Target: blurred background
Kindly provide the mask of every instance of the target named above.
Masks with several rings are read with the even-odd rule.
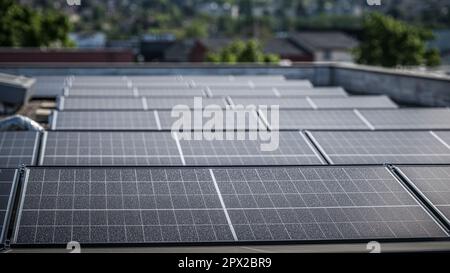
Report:
[[[18,1],[0,0],[0,62],[201,62],[230,63],[251,62],[288,64],[292,62],[349,62],[388,67],[404,67],[412,69],[426,69],[448,73],[450,61],[450,0],[380,0],[381,5],[369,5],[367,0],[153,0],[24,0]]]

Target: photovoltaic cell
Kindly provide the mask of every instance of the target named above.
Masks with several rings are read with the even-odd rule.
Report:
[[[149,97],[201,97],[205,96],[205,94],[202,88],[139,88],[137,92],[140,96]]]
[[[386,110],[388,109],[380,110],[360,110],[361,114],[372,124],[375,129],[426,129],[430,130],[435,129],[450,129],[450,109],[437,109],[433,108],[429,109],[410,109],[406,108],[404,109]]]
[[[450,163],[450,150],[438,140],[429,132],[403,131],[381,131],[351,132],[337,131],[329,132],[321,131],[308,133],[312,136],[317,147],[320,148],[330,163],[335,164],[383,164],[387,163],[408,164],[442,164]]]
[[[238,240],[243,241],[295,241],[397,239],[428,238],[446,238],[447,234],[401,184],[384,167],[349,167],[329,168],[294,167],[292,168],[248,168],[214,169],[213,173]]]
[[[450,225],[450,166],[405,166],[403,167],[397,167],[403,175],[419,192],[444,218]]]
[[[32,95],[33,98],[55,98],[63,94],[63,89],[65,85],[65,81],[66,77],[62,76],[34,76],[36,82],[33,87],[34,91]]]
[[[36,161],[37,151],[37,146],[39,138],[39,132],[21,131],[16,131],[14,132],[0,132],[0,168],[16,168],[23,164],[28,165],[34,165]]]
[[[276,95],[273,89],[271,88],[259,88],[255,89],[247,88],[230,88],[222,87],[224,88],[215,87],[213,88],[209,88],[207,92],[213,97],[224,97],[228,96],[237,97],[276,97]]]
[[[44,136],[44,142],[41,154],[40,165],[52,166],[71,165],[99,165],[103,166],[108,165],[181,165],[181,159],[175,142],[170,132],[67,132],[47,132]]]
[[[311,99],[317,109],[356,109],[375,108],[386,109],[399,108],[389,97],[385,96],[350,96],[345,98],[319,98],[313,97]]]
[[[276,139],[278,132],[270,134],[270,140],[264,141],[259,138],[252,140],[248,137],[243,138],[246,140],[236,140],[236,136],[231,140],[208,140],[204,139],[195,141],[193,137],[189,140],[183,139],[179,136],[180,149],[182,152],[186,165],[319,165],[324,163],[322,159],[307,140],[301,132],[279,132],[279,140]],[[263,149],[265,143],[269,149],[276,145],[279,141],[277,148],[268,151]]]
[[[253,105],[258,106],[263,105],[269,107],[274,105],[279,107],[281,109],[313,109],[313,108],[309,101],[305,98],[262,98],[258,97],[252,98],[232,97],[231,102],[235,105],[245,105],[243,106]]]
[[[284,97],[316,97],[314,96],[321,97],[347,97],[348,95],[346,91],[343,88],[339,87],[315,87],[313,88],[301,88],[303,89],[295,88],[276,88],[275,92],[279,94],[279,96]]]
[[[109,98],[111,97],[103,98],[92,98],[64,97],[60,97],[58,109],[61,110],[145,110],[143,98]]]
[[[194,102],[195,102],[194,98],[146,98],[147,104],[147,108],[154,110],[154,109],[159,110],[172,110],[176,106],[183,106],[192,109],[194,108]],[[226,100],[222,98],[202,98],[202,109],[208,106],[215,105],[219,106],[224,109],[227,104]]]
[[[312,130],[358,130],[371,129],[351,110],[281,110],[279,113],[279,120],[278,124],[274,124],[268,117],[270,117],[271,112],[264,113],[260,113],[260,116],[266,120],[272,130],[278,129],[285,130],[303,130],[307,129]]]
[[[132,130],[159,130],[154,111],[57,111],[53,113],[54,117],[52,120],[52,129],[55,130]]]
[[[20,215],[15,231],[14,244],[66,244],[71,241],[76,241],[82,244],[108,244],[220,242],[233,241],[233,237],[218,195],[208,170],[204,169],[176,169],[120,168],[116,169],[104,168],[71,168],[67,169],[53,168],[29,169],[25,185],[25,194],[20,207]]]
[[[130,97],[135,96],[135,95],[132,88],[122,88],[68,88],[64,95],[68,97],[80,96],[85,97],[102,97],[100,96],[107,97]]]
[[[12,169],[0,169],[0,245],[3,245],[5,238],[7,230],[8,215],[12,205],[13,196],[12,196],[14,184],[16,179],[17,171]]]

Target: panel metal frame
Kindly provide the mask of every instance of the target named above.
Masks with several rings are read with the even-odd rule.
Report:
[[[15,202],[18,188],[19,182],[21,178],[21,171],[20,169],[8,168],[0,168],[3,170],[15,170],[15,172],[11,187],[8,203],[7,207],[6,208],[5,218],[3,224],[3,230],[0,230],[0,247],[4,247],[5,245],[9,244],[9,238],[7,238],[8,232],[10,228],[10,226],[14,219],[12,219],[14,207]]]

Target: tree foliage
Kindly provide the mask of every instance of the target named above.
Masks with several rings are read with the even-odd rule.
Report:
[[[257,40],[252,39],[245,42],[240,40],[236,40],[229,45],[223,48],[220,52],[216,53],[212,53],[207,56],[207,60],[210,62],[219,63],[228,63],[232,64],[237,63],[277,63],[280,59],[278,55],[272,54],[264,54],[264,53],[260,44]]]
[[[9,47],[65,47],[73,45],[68,37],[71,25],[67,17],[60,13],[54,10],[35,11],[28,7],[16,3],[12,0],[0,0],[0,46]]]
[[[377,13],[372,13],[364,18],[363,29],[363,40],[355,52],[357,62],[362,64],[373,65],[377,65],[387,67],[425,65],[438,65],[440,62],[438,51],[434,50],[427,50],[426,42],[434,38],[432,32],[422,28],[409,25],[400,21],[394,19],[394,18]]]

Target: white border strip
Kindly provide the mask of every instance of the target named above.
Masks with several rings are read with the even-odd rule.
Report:
[[[55,130],[56,129],[57,119],[58,111],[56,110],[54,110],[52,114],[51,126],[50,128],[51,130]]]
[[[356,115],[372,130],[376,130],[376,129],[363,115],[358,109],[355,109],[353,110]]]
[[[38,147],[39,141],[39,137],[40,133],[36,133],[36,135],[34,145],[32,156],[32,163],[30,164],[34,165],[36,161],[36,158],[35,158]]]
[[[65,98],[64,96],[60,96],[59,98],[59,102],[58,109],[60,110],[64,110],[64,98]]]
[[[276,97],[280,98],[281,97],[282,97],[280,92],[279,91],[275,86],[272,90]]]
[[[133,96],[138,97],[139,96],[139,92],[137,87],[133,87],[135,88],[132,88]]]
[[[142,97],[143,110],[148,110],[147,100],[146,97]]]
[[[319,108],[317,106],[309,96],[307,96],[306,99],[307,101],[315,111],[316,110]]]
[[[323,148],[314,137],[310,132],[306,131],[305,134],[307,134],[312,141],[313,143],[317,148],[330,164],[335,165],[335,163],[333,161],[325,151]]]
[[[176,132],[174,132],[173,131],[172,136],[176,143],[176,145],[178,149],[180,157],[181,160],[183,165],[187,165],[186,164],[183,152],[179,141],[178,136]]]
[[[318,157],[321,163],[325,165],[328,165],[327,162],[325,162],[320,154],[318,153],[313,145],[304,134],[302,131],[299,131],[299,133],[310,148],[316,156],[317,157]],[[331,164],[331,161],[330,162]]]
[[[47,134],[49,133],[45,132],[43,134],[41,149],[41,152],[39,160],[39,163],[38,163],[41,167],[43,164],[43,162],[45,154],[46,145],[47,139]]]
[[[445,146],[450,150],[450,145],[448,144],[434,132],[432,131],[430,131],[430,134],[434,137]]]
[[[159,114],[157,110],[154,110],[154,115],[158,130],[160,130],[161,132],[162,129],[160,121]]]
[[[214,173],[212,169],[209,169],[210,174],[212,178],[214,185],[215,188],[219,197],[220,202],[221,204],[226,218],[230,229],[232,234],[235,241],[239,241],[238,240],[236,233],[232,224],[231,219],[228,213],[227,209],[223,200],[222,195],[218,186]]]

